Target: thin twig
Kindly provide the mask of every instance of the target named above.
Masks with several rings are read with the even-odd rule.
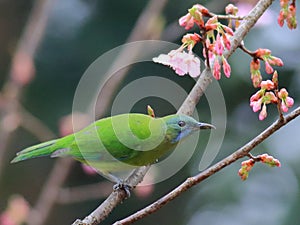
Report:
[[[240,16],[228,15],[219,15],[209,12],[211,13],[209,13],[211,17],[215,16],[219,19],[227,19],[227,20],[231,19],[236,20],[244,20],[245,18],[244,16]]]
[[[125,225],[130,224],[147,216],[155,212],[161,208],[175,198],[195,185],[198,184],[207,178],[241,158],[247,156],[249,152],[275,132],[288,123],[300,115],[300,107],[299,107],[287,115],[283,121],[278,120],[249,142],[240,148],[230,155],[204,171],[195,176],[188,178],[180,185],[172,191],[158,200],[143,209],[142,209],[126,218],[116,222],[114,225]]]

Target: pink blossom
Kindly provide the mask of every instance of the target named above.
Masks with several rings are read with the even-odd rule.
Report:
[[[221,76],[221,70],[220,72],[221,67],[217,59],[216,59],[214,63],[213,72],[213,76],[214,76],[216,80],[220,80]]]
[[[281,10],[278,16],[277,21],[280,27],[283,27],[285,18],[284,14],[285,13]]]
[[[246,160],[241,163],[241,167],[238,172],[238,173],[242,180],[246,180],[248,177],[250,171],[253,167],[255,163],[256,162],[252,159],[248,159],[250,160]]]
[[[280,107],[283,112],[288,112],[288,108],[283,100],[281,103],[281,107]]]
[[[260,60],[256,59],[253,59],[250,64],[250,67],[251,79],[254,87],[259,87],[260,83],[261,83],[262,79],[260,72]]]
[[[260,69],[260,61],[257,59],[253,59],[250,64],[250,69],[251,71],[255,71]]]
[[[236,15],[238,11],[238,8],[234,5],[230,3],[231,4],[229,4],[225,7],[225,11],[227,15],[228,14]]]
[[[216,16],[214,16],[209,19],[207,21],[205,25],[206,32],[207,31],[213,30],[217,29],[218,25],[218,20]]]
[[[188,73],[191,77],[196,77],[200,75],[200,60],[192,54],[192,52],[187,53],[180,48],[176,50],[173,50],[166,55],[167,54],[161,54],[157,57],[153,58],[154,63],[160,63],[164,65],[170,66],[178,75],[182,76]]]
[[[231,68],[229,64],[225,58],[223,56],[222,60],[223,66],[223,71],[226,77],[229,78],[231,73]]]
[[[251,74],[252,83],[255,88],[259,87],[262,80],[262,77],[259,70],[257,71],[256,72]]]
[[[268,92],[266,92],[264,98],[264,102],[265,104],[276,103],[278,102],[278,100],[274,93],[270,91]]]
[[[281,104],[281,108],[283,112],[288,112],[288,108],[292,107],[294,103],[294,102],[293,98],[289,97],[286,97],[286,99],[282,100]]]
[[[281,166],[281,164],[279,160],[274,158],[274,157],[267,154],[263,154],[258,156],[260,158],[261,162],[266,164],[272,167],[276,166],[279,167]]]
[[[229,27],[225,25],[222,25],[222,27],[228,35],[233,36],[234,34],[234,33],[232,29],[232,28]]]
[[[263,58],[267,56],[270,56],[271,54],[271,50],[267,49],[264,49],[260,48],[256,50],[255,53],[257,58]]]
[[[222,55],[224,49],[223,44],[220,37],[219,33],[218,32],[217,37],[215,43],[215,50],[216,54],[221,55]]]
[[[287,112],[289,108],[293,106],[294,102],[293,98],[289,97],[288,94],[287,90],[284,88],[283,88],[278,92],[278,96],[281,100],[281,109],[283,112]]]
[[[271,65],[282,66],[284,65],[283,62],[280,58],[273,56],[271,56],[268,60],[268,61]]]
[[[294,102],[294,99],[290,97],[287,97],[285,102],[286,102],[287,107],[289,107],[289,108],[293,106]]]
[[[287,7],[290,0],[280,0],[280,4],[281,8]]]
[[[250,104],[251,108],[252,107],[253,112],[256,112],[260,110],[261,109],[262,99],[261,97],[260,99],[256,101],[251,101]]]
[[[188,45],[188,50],[192,50],[192,49],[195,45],[196,44],[202,40],[201,36],[199,34],[195,33],[193,34],[189,33],[185,35],[184,35],[181,41],[182,41],[183,44]]]
[[[202,15],[206,16],[210,16],[210,13],[208,9],[202,5],[201,4],[197,4],[193,6],[193,8],[196,7],[194,8],[198,8],[197,9]]]
[[[266,104],[263,104],[263,106],[261,112],[259,114],[259,120],[264,120],[267,116],[267,109]]]
[[[263,96],[263,92],[260,90],[258,91],[254,94],[251,96],[250,101],[251,102],[257,101]]]
[[[225,46],[228,50],[230,50],[231,44],[229,40],[230,39],[228,39],[226,34],[223,34],[222,37],[223,42]]]
[[[288,8],[287,23],[289,29],[296,29],[297,25],[296,14],[296,9],[295,4],[291,3]]]
[[[261,86],[262,89],[271,90],[273,90],[275,88],[275,84],[270,80],[265,80],[267,81],[262,81],[260,86]]]
[[[278,92],[278,96],[280,99],[284,99],[288,96],[288,92],[287,91],[285,88],[284,88],[280,89],[280,91]]]
[[[183,27],[185,27],[186,31],[187,30],[191,29],[194,25],[194,20],[191,14],[189,13],[185,14],[187,15],[181,17],[179,20],[179,25]]]
[[[265,69],[266,73],[271,74],[275,71],[274,70],[271,66],[268,61],[265,61]]]

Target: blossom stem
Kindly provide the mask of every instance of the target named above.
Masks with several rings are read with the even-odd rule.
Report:
[[[250,159],[252,159],[256,162],[262,161],[260,159],[260,157],[257,157],[253,155],[249,152],[247,155]]]
[[[281,101],[282,101],[278,96],[278,86],[276,90],[275,89],[275,94],[278,99],[277,104],[277,108],[279,116],[279,120],[283,122],[284,122],[285,119],[283,113],[281,109]]]
[[[223,15],[215,14],[211,12],[209,14],[210,17],[214,17],[215,16],[219,19],[228,19],[228,20],[232,19],[237,20],[244,20],[245,18],[245,16],[241,16],[227,15]]]
[[[256,53],[253,51],[251,51],[245,47],[243,40],[238,47],[243,51],[249,55],[254,58],[257,58]]]

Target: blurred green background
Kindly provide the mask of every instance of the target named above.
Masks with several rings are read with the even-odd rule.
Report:
[[[62,0],[53,1],[44,34],[34,57],[35,77],[22,91],[20,98],[22,106],[48,126],[59,137],[59,122],[62,117],[71,113],[74,94],[80,78],[91,63],[107,51],[125,43],[137,19],[149,1],[142,0],[120,1],[91,0]],[[299,132],[300,118],[283,128],[255,149],[253,153],[258,154],[267,152],[281,160],[282,168],[271,168],[257,164],[251,172],[248,181],[242,182],[237,174],[240,165],[240,161],[224,169],[199,185],[193,188],[154,214],[137,222],[136,224],[167,224],[182,225],[210,224],[219,225],[251,224],[281,225],[298,224],[300,220],[299,212],[300,208],[300,146]],[[227,128],[224,142],[215,162],[227,156],[255,136],[276,119],[276,107],[268,107],[269,116],[262,123],[249,106],[249,97],[256,91],[251,84],[249,70],[250,58],[237,50],[229,60],[232,68],[232,76],[229,80],[223,76],[220,82],[226,103],[227,113]],[[56,160],[45,158],[21,163],[14,165],[8,164],[16,152],[29,145],[39,142],[37,138],[24,129],[18,128],[8,138],[2,166],[3,170],[0,179],[0,212],[4,211],[10,196],[17,193],[21,195],[33,206],[37,200],[41,189]],[[280,28],[276,21],[280,3],[276,1],[256,26],[248,35],[245,41],[247,47],[252,50],[259,48],[270,48],[274,55],[282,58],[286,66],[278,70],[281,87],[287,87],[291,96],[295,98],[295,106],[299,105],[300,89],[300,58],[299,29],[291,31],[286,28]],[[0,4],[0,81],[3,86],[7,82],[12,58],[35,1],[23,0],[14,1],[2,0]],[[142,197],[134,195],[117,207],[103,224],[109,224],[147,205],[174,188],[188,177],[197,173],[197,168],[202,155],[201,149],[208,137],[202,133],[199,149],[187,165],[174,176],[165,181],[155,185],[153,192],[149,195]],[[160,39],[180,44],[180,40],[185,31],[176,22],[196,1],[188,1],[172,0],[167,3],[158,22],[158,26],[164,26]],[[44,225],[63,224],[70,224],[77,218],[83,218],[104,200],[100,198],[71,204],[56,204]],[[188,77],[178,77],[169,69],[159,65],[145,66],[136,65],[129,72],[126,78],[116,92],[137,78],[159,74],[176,82],[188,92],[196,81]],[[71,187],[99,182],[103,177],[85,174],[79,163],[75,163],[63,187]],[[149,98],[140,100],[131,111],[146,113],[146,105],[150,103],[158,116],[174,113],[176,109],[160,98]],[[207,101],[203,97],[198,105],[201,120],[209,121],[210,113]],[[215,1],[200,1],[214,12],[221,13],[226,2]],[[240,1],[241,7],[248,8],[241,2],[252,3],[256,1]]]

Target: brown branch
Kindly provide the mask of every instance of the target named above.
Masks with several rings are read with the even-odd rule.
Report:
[[[106,218],[114,208],[124,200],[127,196],[126,192],[122,189],[116,189],[118,190],[114,190],[104,202],[88,216],[82,220],[77,219],[72,225],[94,225],[98,224]],[[125,183],[129,184],[133,187],[134,187],[140,183],[147,172],[149,170],[150,166],[144,166],[146,167],[141,167],[136,169],[125,181]]]
[[[125,225],[130,224],[151,214],[155,212],[187,190],[211,176],[217,172],[243,157],[248,156],[249,152],[275,132],[288,123],[300,115],[300,107],[299,107],[293,111],[285,117],[283,121],[278,120],[249,142],[240,148],[230,155],[204,171],[195,176],[186,179],[183,183],[163,197],[141,210],[124,219],[113,224],[115,225]]]
[[[179,109],[177,113],[177,114],[181,114],[192,115],[193,112],[200,98],[204,93],[208,86],[212,81],[212,77],[211,70],[207,68],[201,73],[201,75],[197,82],[185,100]]]

